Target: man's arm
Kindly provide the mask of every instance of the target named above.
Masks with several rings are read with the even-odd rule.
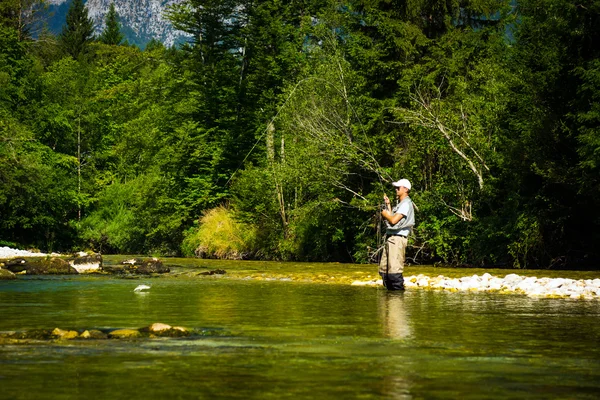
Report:
[[[381,215],[392,225],[394,225],[400,221],[401,219],[405,217],[405,215],[403,214],[398,213],[393,215],[392,212],[390,201],[386,194],[384,194],[385,209],[381,212]]]
[[[405,215],[400,213],[394,214],[392,215],[391,211],[387,210],[385,210],[381,212],[381,214],[391,225],[395,225],[396,224],[404,218],[406,217]]]

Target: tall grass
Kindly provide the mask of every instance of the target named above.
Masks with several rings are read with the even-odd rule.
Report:
[[[255,227],[251,225],[241,223],[235,220],[234,216],[232,211],[222,206],[219,206],[208,211],[200,218],[198,226],[191,229],[186,236],[182,245],[182,250],[185,256],[194,256],[202,258],[237,259],[247,258],[253,253],[256,240],[257,232]]]

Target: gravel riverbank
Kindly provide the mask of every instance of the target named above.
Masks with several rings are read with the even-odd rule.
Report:
[[[433,277],[421,274],[405,277],[405,285],[407,289],[429,289],[453,291],[463,291],[509,293],[523,294],[532,297],[567,298],[589,300],[600,300],[600,279],[582,279],[578,280],[561,278],[542,278],[521,276],[516,274],[509,274],[502,278],[486,273],[482,275],[476,275],[457,278],[451,278],[440,275]],[[373,280],[371,281],[355,281],[352,285],[382,285],[381,280]]]

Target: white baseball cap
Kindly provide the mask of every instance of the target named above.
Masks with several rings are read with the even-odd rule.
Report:
[[[406,179],[400,179],[399,181],[395,182],[392,183],[393,186],[398,187],[402,186],[405,187],[410,190],[411,188],[411,183]]]

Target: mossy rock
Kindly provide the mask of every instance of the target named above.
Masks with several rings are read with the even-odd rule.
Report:
[[[125,339],[134,338],[138,338],[142,336],[142,335],[139,330],[133,329],[118,329],[113,331],[109,332],[108,337],[110,338]]]
[[[35,329],[31,330],[11,333],[5,336],[11,339],[26,340],[49,340],[54,338],[54,335],[52,334],[52,330],[44,329]]]
[[[23,271],[28,275],[66,274],[78,274],[77,270],[73,267],[65,260],[57,257],[47,258],[41,258],[17,258],[5,263],[5,268],[14,273],[22,273]]]
[[[169,267],[164,266],[162,262],[158,260],[146,260],[138,267],[137,272],[138,273],[146,275],[153,274],[158,274],[169,273],[170,271]]]
[[[0,269],[0,280],[3,280],[16,279],[16,275],[12,272],[8,270],[1,268]]]
[[[103,332],[99,330],[92,329],[90,330],[85,330],[79,337],[79,338],[84,339],[107,339],[108,335]]]
[[[62,274],[78,274],[77,270],[66,261],[66,260],[58,258],[51,258],[49,259],[42,259],[28,262],[29,269],[28,267],[26,274],[29,275]]]
[[[104,264],[102,268],[104,272],[112,274],[124,274],[128,273],[128,269],[126,265],[108,265]]]
[[[151,335],[151,337],[183,337],[190,336],[190,331],[185,328],[176,326],[176,327],[161,323],[155,323],[150,326],[140,329],[140,332]]]
[[[79,333],[77,331],[71,330],[64,330],[59,328],[55,328],[52,332],[52,335],[59,339],[64,340],[69,340],[74,339],[79,337]]]
[[[136,258],[132,259],[126,260],[117,265],[104,265],[103,269],[105,272],[117,274],[146,275],[162,274],[170,272],[170,268],[166,266],[158,259],[145,259]]]
[[[5,269],[14,273],[19,273],[23,271],[26,271],[27,267],[27,262],[28,261],[23,258],[13,258],[15,259],[11,259],[3,261],[3,269]]]

